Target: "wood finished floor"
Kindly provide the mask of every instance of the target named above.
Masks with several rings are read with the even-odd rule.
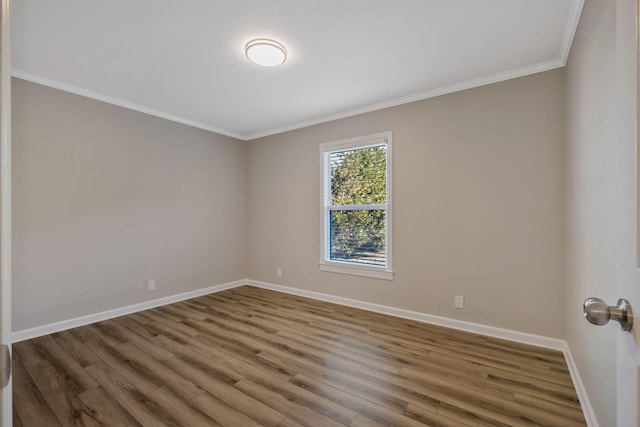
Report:
[[[14,426],[240,426],[440,426],[585,426],[585,421],[562,354],[558,352],[462,332],[251,287],[242,287],[14,344]]]

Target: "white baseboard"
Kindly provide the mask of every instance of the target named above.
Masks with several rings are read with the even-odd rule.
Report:
[[[595,415],[595,413],[589,399],[585,388],[569,346],[567,342],[565,341],[563,352],[567,363],[572,380],[582,407],[583,413],[585,417],[588,427],[599,427],[599,424]]]
[[[564,340],[511,330],[438,316],[346,298],[274,284],[252,280],[247,280],[247,284],[256,287],[308,298],[329,302],[370,311],[394,316],[478,334],[560,351],[563,353],[587,423],[588,427],[599,427],[593,408],[590,402],[569,347],[568,343]]]
[[[253,280],[245,279],[174,295],[89,315],[57,322],[12,333],[12,342],[18,342],[109,319],[173,303],[246,285],[284,293],[361,309],[369,311],[422,322],[478,334],[556,350],[563,352],[587,422],[588,427],[599,427],[599,425],[567,342],[563,340],[501,328],[413,311],[352,299]]]
[[[247,284],[247,280],[240,280],[231,282],[160,298],[140,303],[114,309],[49,324],[19,331],[12,332],[12,342],[14,343],[54,333],[73,328],[126,315],[177,302],[241,286]]]
[[[561,351],[565,349],[565,341],[563,340],[506,329],[459,320],[413,311],[331,295],[252,280],[247,280],[248,285],[285,293],[338,304],[416,321],[483,335]]]

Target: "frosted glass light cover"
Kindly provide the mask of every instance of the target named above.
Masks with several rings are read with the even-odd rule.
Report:
[[[285,47],[281,44],[273,40],[267,39],[255,39],[248,42],[245,47],[245,52],[248,59],[256,64],[267,67],[271,67],[280,65],[285,62],[287,52]]]

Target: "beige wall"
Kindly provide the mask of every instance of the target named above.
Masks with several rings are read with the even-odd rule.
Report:
[[[14,331],[243,278],[243,277],[552,337],[563,337],[562,295],[563,279],[563,70],[558,70],[367,114],[246,143],[19,80],[14,82]],[[394,131],[395,205],[395,281],[383,281],[319,271],[319,204],[318,143],[384,131]],[[466,309],[453,309],[453,297],[457,294],[466,296]],[[159,290],[153,294],[145,291],[148,279],[156,279]],[[283,278],[276,278],[277,267],[283,268]]]
[[[13,318],[13,329],[18,330],[129,305],[147,300],[245,278],[246,242],[246,146],[243,142],[20,80],[13,79]],[[157,280],[157,292],[148,292],[146,282],[151,279]]]
[[[248,216],[248,278],[412,310],[553,337],[563,337],[563,167],[564,109],[563,70],[557,70],[298,130],[250,142],[248,152],[249,211]],[[319,198],[318,147],[319,143],[390,130],[394,133],[395,281],[385,281],[319,271]],[[465,295],[466,309],[457,310],[452,306],[455,294]],[[276,278],[277,267],[283,268],[283,278]]]

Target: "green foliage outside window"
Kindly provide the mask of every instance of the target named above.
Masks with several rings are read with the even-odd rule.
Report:
[[[331,205],[386,205],[386,146],[376,146],[365,148],[331,153],[330,159],[331,173]],[[331,210],[330,215],[330,253],[331,259],[377,265],[385,265],[385,209],[357,209],[355,210]]]

